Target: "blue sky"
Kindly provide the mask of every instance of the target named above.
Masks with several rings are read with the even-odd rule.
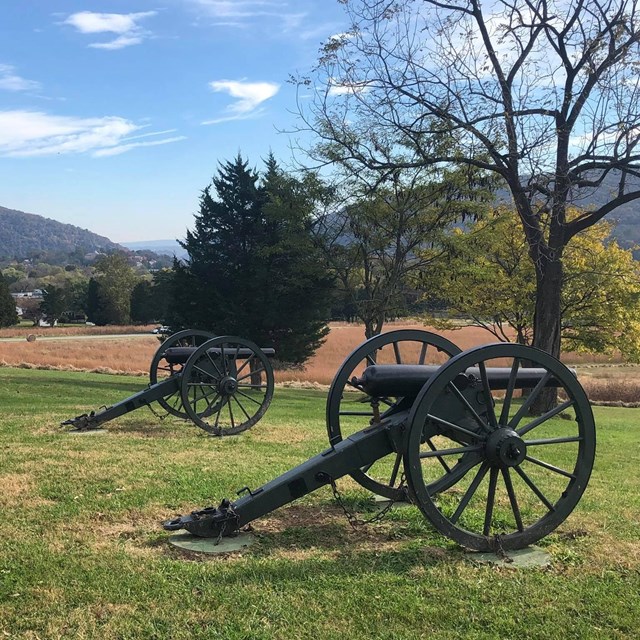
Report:
[[[0,205],[34,213],[88,229],[119,242],[184,237],[186,229],[192,227],[200,193],[216,171],[218,161],[233,159],[239,151],[257,167],[270,150],[285,164],[291,160],[289,136],[278,132],[295,126],[296,89],[286,82],[290,74],[308,72],[315,62],[321,42],[347,28],[344,13],[336,0],[195,0],[74,2],[66,0],[7,0],[0,5]]]

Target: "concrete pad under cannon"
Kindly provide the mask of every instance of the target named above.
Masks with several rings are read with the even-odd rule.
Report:
[[[539,547],[531,546],[522,549],[505,551],[500,554],[492,553],[470,552],[467,557],[473,562],[481,564],[489,564],[503,567],[522,568],[529,568],[546,567],[551,564],[551,555]]]
[[[385,507],[392,502],[394,507],[411,506],[410,502],[405,500],[397,501],[393,501],[386,497],[374,493],[373,499],[376,506],[381,507]]]
[[[232,537],[223,537],[218,543],[217,538],[205,538],[191,535],[187,533],[174,535],[168,538],[169,544],[181,550],[185,551],[209,554],[222,554],[240,551],[252,545],[256,539],[254,535],[248,532],[241,532],[237,535]]]

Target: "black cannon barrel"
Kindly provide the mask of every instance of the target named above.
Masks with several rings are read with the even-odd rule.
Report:
[[[170,364],[184,364],[195,351],[197,347],[186,346],[188,347],[170,347],[165,350],[163,354],[165,360]],[[225,356],[230,359],[235,359],[248,358],[256,355],[251,349],[246,348],[232,349],[225,349]],[[206,351],[213,357],[218,359],[221,355],[222,349],[219,347],[212,347]],[[264,348],[260,350],[268,357],[273,357],[275,354],[275,349],[271,348]]]
[[[395,365],[372,365],[366,368],[361,377],[354,381],[356,385],[364,390],[368,395],[376,397],[416,397],[428,380],[437,373],[440,367],[435,365]],[[548,373],[545,369],[539,368],[522,368],[518,369],[514,388],[533,388]],[[512,372],[510,367],[488,367],[486,370],[490,388],[494,390],[506,389]],[[465,385],[481,379],[480,369],[474,367],[466,370],[463,375],[467,380],[460,380]],[[546,386],[559,386],[556,378],[550,377]]]

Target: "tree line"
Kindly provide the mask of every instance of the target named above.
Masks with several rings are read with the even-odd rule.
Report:
[[[142,279],[136,274],[125,253],[103,255],[95,262],[90,280],[70,280],[67,286],[47,286],[38,313],[51,320],[68,318],[75,310],[97,325],[160,321],[173,329],[198,328],[217,334],[236,334],[277,349],[281,361],[301,365],[322,343],[330,319],[343,316],[363,323],[367,338],[380,332],[388,320],[411,314],[443,329],[458,326],[461,318],[487,330],[497,339],[532,344],[536,297],[534,268],[529,259],[513,206],[497,205],[490,184],[479,180],[471,189],[468,175],[457,173],[396,172],[393,181],[372,192],[346,182],[340,188],[309,171],[300,176],[282,169],[271,155],[260,172],[240,156],[220,164],[210,184],[203,190],[193,228],[181,243],[189,257]],[[568,248],[564,258],[561,329],[569,349],[589,351],[620,350],[630,358],[640,357],[640,271],[631,251],[622,249],[611,238],[611,225],[602,221],[585,231]],[[7,306],[7,325],[15,321],[10,302]]]

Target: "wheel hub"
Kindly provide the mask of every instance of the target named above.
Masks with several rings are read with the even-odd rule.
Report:
[[[226,396],[234,394],[238,390],[238,386],[237,380],[233,377],[229,376],[224,376],[220,381],[218,385],[218,392]]]
[[[506,427],[502,427],[491,433],[487,439],[485,445],[485,452],[487,459],[491,464],[502,467],[514,467],[522,463],[526,456],[526,445],[522,438],[513,429]]]

